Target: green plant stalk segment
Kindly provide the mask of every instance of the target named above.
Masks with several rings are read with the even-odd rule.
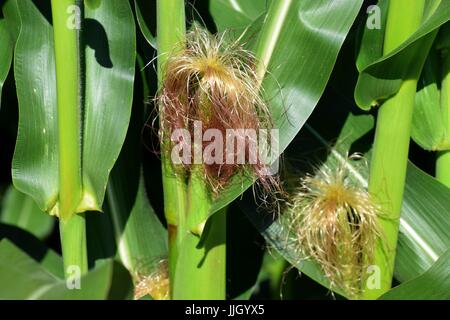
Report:
[[[179,236],[183,238],[180,246],[183,251],[180,255],[182,264],[177,265],[177,269],[176,276],[180,278],[176,282],[173,292],[173,298],[176,299],[204,300],[202,299],[224,300],[226,295],[226,208],[225,208],[213,214],[209,219],[202,233],[201,237],[195,235],[186,228]],[[200,211],[205,213],[209,212],[211,206],[207,188],[200,174],[193,171],[189,184],[188,199],[188,215],[192,215]]]
[[[77,29],[70,24],[70,13],[67,12],[69,8],[76,5],[76,0],[51,0],[54,35],[55,56],[56,62],[58,131],[59,139],[59,206],[60,218],[65,220],[75,213],[81,198],[82,190],[81,163],[81,115],[79,89],[79,52],[77,36]]]
[[[186,213],[186,193],[187,191],[183,176],[175,174],[170,161],[167,157],[168,150],[166,150],[169,144],[161,143],[162,181],[163,179],[164,205],[164,211],[168,226],[169,240],[169,275],[170,279],[174,278],[176,264],[178,253],[178,247],[179,237],[177,237],[178,229],[185,219]],[[164,78],[163,69],[169,55],[176,52],[176,47],[181,45],[185,39],[185,21],[184,0],[157,0],[157,29],[158,35],[157,39],[158,55],[158,88],[161,88]],[[172,288],[173,281],[170,284]]]
[[[79,87],[80,83],[79,66],[79,50],[76,21],[80,21],[81,17],[75,17],[71,16],[77,3],[75,0],[51,0],[53,24],[56,72],[58,128],[59,158],[59,211],[62,249],[65,268],[66,272],[70,266],[77,265],[82,273],[87,272],[87,256],[85,223],[84,214],[77,215],[76,211],[80,201],[82,193],[81,160],[81,111],[80,104],[81,100]]]
[[[200,264],[194,257],[204,256],[204,250],[199,247],[199,238],[191,234],[188,228],[187,219],[189,212],[208,212],[210,208],[209,192],[204,188],[199,188],[199,184],[204,184],[203,180],[193,173],[188,186],[186,174],[176,173],[168,156],[170,152],[168,148],[169,144],[162,141],[161,148],[165,215],[168,223],[169,241],[169,270],[171,297],[176,298],[184,297],[188,299],[202,298],[225,299],[225,272],[220,270],[225,270],[225,241],[218,247],[208,252],[204,262]],[[164,78],[164,66],[169,55],[183,49],[185,40],[185,9],[183,0],[157,0],[157,7],[158,87],[161,88]],[[208,247],[210,241],[218,241],[218,236],[225,233],[226,224],[219,221],[215,218],[211,218],[214,226],[213,230],[220,229],[222,233],[209,232],[207,236],[203,237],[204,245]],[[189,259],[179,259],[181,254]],[[175,286],[176,283],[183,283],[183,285]],[[179,263],[187,264],[179,267]],[[175,275],[180,278],[175,280]],[[202,283],[201,288],[198,283]]]
[[[84,213],[82,213],[73,215],[68,221],[60,221],[61,247],[62,245],[63,258],[65,273],[66,277],[74,276],[79,272],[82,274],[87,273],[88,267],[86,235],[86,222]]]
[[[158,52],[158,88],[161,89],[164,78],[164,66],[170,54],[174,54],[179,50],[183,48],[182,44],[185,40],[185,23],[184,0],[157,0],[157,24],[158,36],[157,40]],[[162,150],[161,154],[162,160],[163,184],[164,192],[165,214],[169,224],[177,225],[179,213],[185,212],[185,201],[177,201],[179,197],[184,195],[186,191],[184,177],[173,172],[170,159],[167,159],[167,144],[162,143]]]
[[[378,241],[373,264],[379,268],[373,269],[380,271],[369,275],[364,284],[363,299],[375,299],[390,289],[393,275],[395,255],[398,235],[399,221],[405,182],[413,110],[418,79],[425,59],[428,53],[427,48],[421,48],[422,52],[417,54],[412,61],[405,76],[404,81],[397,94],[385,101],[379,110],[378,114],[370,173],[369,190],[378,202],[382,208],[382,216],[378,219],[383,235],[382,240]],[[417,0],[412,6],[409,0],[390,1],[385,35],[384,54],[388,54],[399,46],[415,32],[420,26],[423,16],[425,4],[425,0]],[[380,277],[374,280],[373,277]]]
[[[450,137],[450,50],[446,49],[443,56],[443,75],[441,89],[441,108],[443,115],[446,128],[446,133],[447,137]],[[450,152],[449,150],[438,152],[436,164],[436,178],[441,182],[450,188]]]

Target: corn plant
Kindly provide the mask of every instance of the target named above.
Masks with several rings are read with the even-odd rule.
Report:
[[[375,5],[363,0],[222,0],[196,1],[174,0],[7,0],[0,2],[0,126],[1,130],[0,195],[0,299],[138,299],[169,300],[278,298],[413,299],[449,299],[450,227],[449,107],[450,73],[449,35],[450,0],[380,0]]]

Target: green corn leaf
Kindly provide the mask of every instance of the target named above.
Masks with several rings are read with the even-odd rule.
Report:
[[[434,0],[428,1],[422,25],[411,37],[395,50],[384,56],[382,54],[384,31],[384,25],[386,21],[387,11],[387,0],[381,0],[379,4],[382,23],[380,29],[369,29],[365,25],[358,55],[357,64],[360,74],[355,90],[355,99],[359,107],[366,110],[395,94],[399,89],[410,63],[415,63],[418,57],[422,57],[423,53],[422,49],[428,42],[433,40],[439,28],[444,24],[450,20],[450,2]]]
[[[428,270],[419,276],[400,285],[392,289],[379,298],[382,300],[450,300],[450,250],[447,250]]]
[[[266,11],[268,6],[268,0],[255,0],[251,1],[241,0],[217,0],[209,2],[210,10],[212,16],[217,27],[218,31],[224,31],[228,29],[232,29],[232,31],[237,31],[242,30],[248,26]]]
[[[436,50],[431,50],[430,54],[424,66],[421,77],[419,81],[419,87],[416,96],[413,118],[411,135],[415,142],[426,150],[432,151],[445,150],[450,147],[450,143],[446,134],[444,119],[441,109],[440,78],[438,75],[441,73],[439,62],[439,56]]]
[[[100,7],[93,9],[86,7],[83,31],[85,45],[84,52],[84,70],[81,76],[84,80],[82,115],[82,167],[83,197],[79,210],[99,210],[103,201],[108,176],[120,151],[126,132],[129,121],[133,89],[135,56],[135,37],[133,17],[129,3],[119,0],[102,1]],[[59,153],[58,136],[55,68],[53,42],[53,31],[51,25],[30,0],[21,1],[11,0],[12,5],[20,19],[21,27],[15,50],[14,67],[19,105],[19,126],[17,142],[13,162],[13,181],[17,189],[33,197],[42,210],[58,215],[59,181],[58,177]]]
[[[4,18],[0,18],[0,41],[2,44],[0,47],[0,108],[1,106],[1,98],[2,88],[5,80],[9,72],[11,64],[13,53],[13,42],[11,38],[9,33],[7,24]]]
[[[444,57],[450,45],[449,35],[450,25],[447,24],[441,29],[435,45],[435,49],[431,51],[429,56],[424,66],[419,83],[419,87],[416,96],[415,107],[413,115],[412,130],[411,135],[415,142],[420,145],[423,149],[430,151],[442,151],[450,149],[450,139],[447,134],[445,109],[442,104],[443,102],[443,97],[441,93],[442,81],[442,77],[444,66]]]
[[[405,193],[400,222],[400,230],[395,269],[395,277],[401,281],[406,281],[421,274],[435,262],[450,246],[450,235],[447,230],[450,230],[450,204],[448,200],[450,196],[450,189],[446,187],[435,179],[422,171],[410,163],[408,168]]]
[[[54,219],[41,211],[32,198],[18,191],[12,186],[10,186],[5,194],[2,205],[2,208],[0,216],[0,222],[16,226],[29,232],[38,238],[43,239],[47,237],[53,229],[54,225]]]
[[[22,250],[36,261],[46,270],[57,278],[64,278],[64,270],[62,258],[54,251],[45,246],[46,245],[29,232],[11,225],[0,223],[0,241],[5,240],[9,241]]]
[[[157,44],[156,39],[151,32],[147,25],[143,15],[141,7],[143,7],[143,5],[142,1],[136,0],[134,0],[134,4],[136,16],[136,20],[137,20],[139,27],[145,39],[150,45],[150,46],[156,50],[157,48]]]
[[[83,182],[91,181],[95,194],[95,198],[100,205],[102,203],[109,174],[118,156],[127,132],[131,111],[135,66],[135,27],[132,12],[128,3],[119,0],[103,1],[98,9],[85,11],[86,18],[91,22],[86,25],[86,30],[88,45],[86,49],[86,92],[83,158]]]
[[[140,175],[137,181],[137,185],[133,186],[134,193],[125,192],[130,190],[130,185],[120,183],[124,177],[113,177],[108,186],[107,205],[105,211],[111,214],[119,256],[125,267],[136,276],[142,276],[150,274],[159,261],[167,258],[167,232],[159,220],[149,202],[146,193],[142,175]]]
[[[58,196],[58,164],[56,156],[58,154],[56,130],[56,103],[55,70],[53,46],[53,35],[50,25],[34,6],[31,1],[9,1],[12,10],[18,18],[21,31],[17,41],[14,56],[14,69],[19,105],[19,112],[28,116],[21,116],[19,122],[18,137],[12,169],[15,188],[32,196],[37,202],[41,209],[48,211],[54,207]],[[29,52],[38,50],[39,54],[32,57]],[[37,37],[35,31],[39,31]]]
[[[103,0],[84,0],[87,7],[91,8],[89,9],[94,9],[98,8],[101,4],[101,1]]]
[[[297,268],[297,269],[325,287],[330,288],[330,283],[320,268],[318,264],[313,261],[304,259],[304,257],[298,254],[298,249],[292,240],[293,235],[291,235],[288,228],[277,220],[273,221],[270,213],[264,212],[260,212],[251,204],[253,199],[245,199],[241,206],[244,212],[257,229],[264,237],[269,246],[278,252],[292,265]],[[333,288],[334,291],[343,295],[337,288]]]
[[[20,30],[21,26],[19,12],[18,14],[17,6],[15,1],[11,1],[7,0],[3,5],[2,9],[2,13],[4,17],[4,23],[6,23],[5,29],[9,34],[10,41],[12,41],[12,45],[11,50],[14,51],[14,46],[17,40]]]
[[[116,270],[121,269],[111,260],[105,260],[100,262],[92,271],[81,277],[80,282],[80,289],[69,289],[65,280],[61,279],[50,273],[38,262],[34,260],[9,241],[3,239],[0,243],[0,281],[2,285],[0,288],[0,298],[5,299],[56,300],[54,299],[81,300],[93,300],[107,299],[111,293],[113,276],[119,274]],[[126,274],[120,273],[120,276],[126,278]],[[121,296],[115,291],[115,297]],[[125,290],[130,287],[123,286]]]

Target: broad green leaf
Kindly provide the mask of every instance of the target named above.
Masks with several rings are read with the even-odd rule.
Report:
[[[2,208],[0,216],[0,222],[16,226],[29,232],[38,238],[43,239],[47,237],[53,229],[54,223],[54,218],[41,211],[32,198],[18,191],[12,186],[10,186],[3,199]]]
[[[87,7],[91,8],[89,9],[94,9],[98,8],[101,4],[101,1],[103,0],[84,0]]]
[[[4,20],[6,24],[6,28],[9,34],[10,40],[15,46],[20,30],[21,26],[19,13],[17,9],[17,5],[16,1],[8,1],[3,4],[2,11],[5,20]],[[13,46],[10,50],[14,50]]]
[[[444,117],[441,108],[440,79],[441,70],[439,62],[439,54],[434,50],[432,50],[424,66],[421,77],[419,81],[419,86],[415,101],[415,108],[414,110],[411,135],[415,142],[425,149],[430,151],[445,150],[450,148],[450,142],[447,137],[445,131]]]
[[[159,261],[167,258],[167,232],[159,220],[149,202],[146,193],[142,174],[138,174],[137,179],[130,185],[126,171],[120,175],[117,170],[116,175],[114,172],[108,185],[106,207],[105,211],[110,214],[112,218],[119,257],[126,268],[135,276],[141,276],[150,274]]]
[[[441,151],[450,149],[450,138],[446,132],[446,122],[445,107],[441,104],[444,102],[441,93],[441,88],[443,84],[444,61],[450,45],[449,35],[450,27],[448,23],[442,27],[436,41],[434,50],[431,50],[430,54],[424,66],[419,83],[419,87],[416,96],[415,107],[413,115],[412,130],[411,135],[415,142],[420,145],[423,149],[431,151]]]
[[[359,50],[356,59],[356,64],[359,71],[363,69],[378,58],[383,55],[384,32],[387,21],[387,13],[389,1],[380,0],[374,9],[368,10],[367,21],[359,26],[359,33],[361,34],[361,38],[357,46]]]
[[[136,19],[138,23],[140,29],[145,39],[151,46],[153,48],[156,50],[156,39],[151,32],[146,23],[144,19],[144,17],[141,10],[142,1],[136,0],[134,0],[135,14],[136,12]]]
[[[450,2],[433,0],[428,3],[422,24],[418,30],[406,41],[394,51],[386,55],[382,56],[382,46],[384,35],[384,26],[377,30],[371,30],[365,26],[357,62],[358,68],[360,72],[360,76],[355,91],[355,99],[359,107],[366,110],[373,106],[378,104],[383,100],[390,97],[397,92],[405,76],[405,72],[410,68],[410,64],[414,64],[423,59],[423,48],[427,46],[429,42],[433,40],[439,28],[444,24],[450,20]],[[387,13],[387,0],[380,0],[381,17],[386,17]],[[384,24],[387,18],[382,18]]]
[[[250,1],[246,0],[210,0],[209,3],[210,12],[219,31],[224,31],[229,29],[236,30],[244,29],[254,21],[267,10],[269,0],[254,0]]]
[[[321,0],[291,1],[276,1],[272,3],[253,49],[259,61],[261,71],[264,78],[262,84],[275,123],[275,127],[279,129],[279,153],[283,152],[288,145],[303,126],[321,97],[329,78],[341,47],[360,9],[362,2],[353,0],[331,1]],[[254,180],[250,178],[236,177],[215,202],[210,212],[212,214],[235,199],[247,189]],[[191,225],[196,225],[200,221],[194,221]]]
[[[410,279],[419,275],[429,268],[450,246],[450,209],[450,189],[439,182],[410,163],[408,167],[405,193],[401,216],[400,227],[395,270],[395,275],[398,280],[405,281]]]
[[[397,247],[396,265],[394,270],[395,276],[399,281],[405,281],[421,274],[437,260],[450,246],[450,236],[446,230],[450,230],[450,204],[447,200],[450,196],[450,190],[435,179],[422,171],[413,164],[409,162],[407,173],[403,204],[401,214],[399,236]],[[331,159],[326,161],[344,161],[343,156],[351,150],[355,152],[364,152],[370,161],[370,150],[358,149],[353,148],[357,142],[364,139],[374,126],[373,118],[368,115],[357,115],[350,114],[339,136],[337,145],[340,151],[332,150]],[[364,185],[368,185],[368,166],[363,170],[356,168],[350,168],[356,178]],[[325,140],[321,135],[310,126],[309,130],[314,130],[315,134],[325,145],[329,145],[334,139]]]
[[[84,210],[99,210],[103,201],[108,176],[117,158],[124,140],[130,116],[134,76],[135,54],[135,37],[133,16],[128,2],[118,0],[102,1],[100,7],[93,9],[86,7],[83,30],[85,36],[84,69],[83,115],[82,154],[83,197],[82,202]],[[13,162],[13,181],[17,189],[33,197],[42,210],[58,215],[58,151],[55,68],[53,48],[53,31],[51,25],[30,0],[21,1],[11,0],[20,17],[21,27],[15,50],[14,67],[19,105],[19,125],[17,142]]]
[[[131,277],[123,267],[112,259],[102,260],[95,264],[95,268],[80,278],[80,290],[68,290],[66,281],[62,280],[52,286],[51,289],[46,290],[40,294],[37,299],[42,300],[120,300],[129,299],[132,286]]]
[[[299,254],[298,249],[293,239],[293,235],[291,235],[287,226],[286,226],[278,220],[272,220],[272,215],[267,212],[257,210],[254,205],[251,204],[252,200],[248,199],[241,204],[243,211],[258,230],[264,237],[269,246],[281,254],[289,263],[308,276],[325,287],[330,288],[330,283],[320,268],[318,264],[311,260],[308,260]],[[334,288],[332,289],[341,294],[338,289]]]
[[[56,107],[55,70],[53,46],[53,33],[50,25],[30,0],[21,1],[10,0],[11,9],[20,19],[20,32],[16,45],[14,55],[14,72],[16,83],[19,106],[19,116],[18,135],[12,168],[13,182],[17,189],[33,197],[43,211],[49,211],[55,206],[58,196],[58,165],[57,156],[58,152],[56,126]],[[33,56],[29,52],[34,52]]]
[[[10,37],[10,33],[9,33],[7,24],[4,18],[0,18],[0,43],[2,44],[0,47],[0,108],[1,106],[1,98],[2,88],[5,80],[9,72],[10,67],[13,55],[13,43]]]
[[[419,276],[400,285],[392,289],[381,297],[379,298],[382,300],[450,300],[450,250],[447,250],[428,270]]]
[[[62,258],[54,251],[46,247],[44,243],[30,233],[17,227],[1,223],[0,224],[0,241],[6,239],[11,242],[22,250],[36,261],[51,274],[58,278],[64,278],[64,270]]]
[[[68,289],[66,281],[60,280],[54,283],[37,287],[33,293],[26,298],[31,300],[103,300],[107,299],[112,277],[113,269],[113,260],[99,262],[96,268],[80,278],[80,290]]]
[[[0,282],[3,284],[0,287],[0,297],[3,299],[11,299],[48,300],[63,299],[74,300],[78,299],[87,300],[94,300],[107,299],[109,295],[113,278],[114,264],[113,260],[106,260],[99,262],[96,268],[80,278],[80,289],[69,289],[65,280],[58,278],[51,274],[37,262],[23,252],[13,244],[7,240],[0,241]]]
[[[127,132],[131,111],[136,56],[135,27],[132,11],[128,2],[119,0],[101,1],[101,6],[94,10],[85,9],[86,24],[85,29],[87,46],[85,54],[86,58],[86,86],[83,146],[83,181],[86,187],[91,183],[96,201],[100,206],[103,201],[108,176],[119,154]]]
[[[7,240],[0,241],[0,274],[2,286],[0,286],[0,296],[3,299],[37,299],[41,293],[51,288],[54,284],[58,283],[58,279],[49,273],[35,261],[24,253],[17,247]]]

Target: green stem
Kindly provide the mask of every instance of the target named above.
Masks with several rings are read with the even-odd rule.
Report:
[[[192,233],[188,224],[188,217],[197,216],[207,216],[210,209],[210,193],[201,174],[195,173],[196,169],[192,169],[188,188],[186,184],[186,175],[175,172],[168,156],[170,150],[166,149],[170,146],[163,141],[161,145],[162,151],[162,163],[165,215],[168,223],[169,241],[169,272],[171,292],[171,297],[175,299],[225,299],[225,289],[226,279],[225,270],[226,248],[225,244],[226,230],[226,214],[215,213],[208,221],[208,226],[200,238]],[[185,9],[183,0],[157,0],[158,82],[160,89],[164,79],[163,69],[169,55],[183,48],[185,39]]]
[[[177,271],[176,275],[178,278],[174,287],[173,295],[174,299],[203,299],[224,300],[226,296],[226,207],[220,211],[213,214],[208,220],[205,227],[201,231],[201,237],[193,234],[186,223],[184,230],[180,228],[179,235],[182,239],[180,246],[182,253],[182,257],[178,260]],[[202,167],[197,167],[192,170],[188,189],[188,209],[187,213],[189,217],[196,216],[207,216],[210,211],[211,205],[210,193],[202,175]]]
[[[418,79],[433,40],[435,36],[431,35],[424,40],[420,52],[416,50],[410,60],[403,82],[397,94],[387,100],[379,109],[371,165],[369,189],[382,207],[383,216],[378,219],[383,236],[377,245],[373,265],[377,266],[379,272],[370,275],[365,284],[362,299],[375,299],[391,288],[401,209],[406,175],[412,116]],[[385,35],[384,50],[385,55],[393,51],[407,39],[419,28],[424,14],[425,0],[416,0],[413,7],[408,0],[390,1]],[[380,279],[371,279],[378,276]]]
[[[180,237],[180,228],[184,229],[186,214],[186,196],[187,190],[184,176],[180,174],[175,173],[169,158],[167,156],[168,152],[167,147],[168,144],[162,143],[161,148],[162,174],[164,198],[164,210],[168,226],[169,238],[169,274],[171,291],[173,291],[173,287],[175,276],[176,263],[178,259],[179,248],[182,237]],[[164,78],[164,66],[169,55],[176,52],[177,48],[182,49],[182,44],[185,40],[185,15],[184,0],[157,0],[157,36],[158,58],[158,87],[161,88]]]
[[[450,54],[449,49],[446,49],[444,53],[443,68],[443,78],[441,88],[441,107],[447,132],[446,133],[448,139],[450,136]],[[436,163],[436,178],[441,182],[450,187],[450,151],[444,151],[438,152],[438,155]]]
[[[383,239],[378,243],[373,264],[379,267],[380,273],[380,288],[365,287],[364,298],[369,299],[376,298],[391,288],[398,232],[400,212],[406,173],[413,106],[417,80],[406,80],[397,95],[385,102],[378,113],[378,117],[371,165],[369,190],[376,198],[382,207],[383,216],[378,221],[383,234]]]
[[[85,213],[75,215],[67,221],[60,221],[60,228],[61,242],[65,272],[66,276],[70,276],[71,274],[73,266],[77,266],[82,275],[88,271],[87,247],[86,242]]]
[[[76,0],[51,0],[53,21],[56,68],[58,115],[59,155],[59,169],[60,173],[59,186],[60,191],[59,200],[59,205],[60,217],[64,220],[69,218],[75,212],[81,198],[82,190],[81,167],[81,149],[80,151],[81,124],[79,88],[79,56],[77,34],[77,30],[68,26],[69,15],[66,10],[71,6],[75,6]]]
[[[78,265],[83,272],[87,270],[87,257],[84,216],[75,214],[79,204],[82,193],[81,160],[81,116],[79,88],[80,81],[79,76],[79,49],[76,25],[70,24],[75,20],[70,16],[73,11],[68,9],[77,5],[77,0],[52,0],[51,3],[53,23],[56,73],[58,128],[59,158],[59,216],[61,220],[61,239],[65,266]]]

